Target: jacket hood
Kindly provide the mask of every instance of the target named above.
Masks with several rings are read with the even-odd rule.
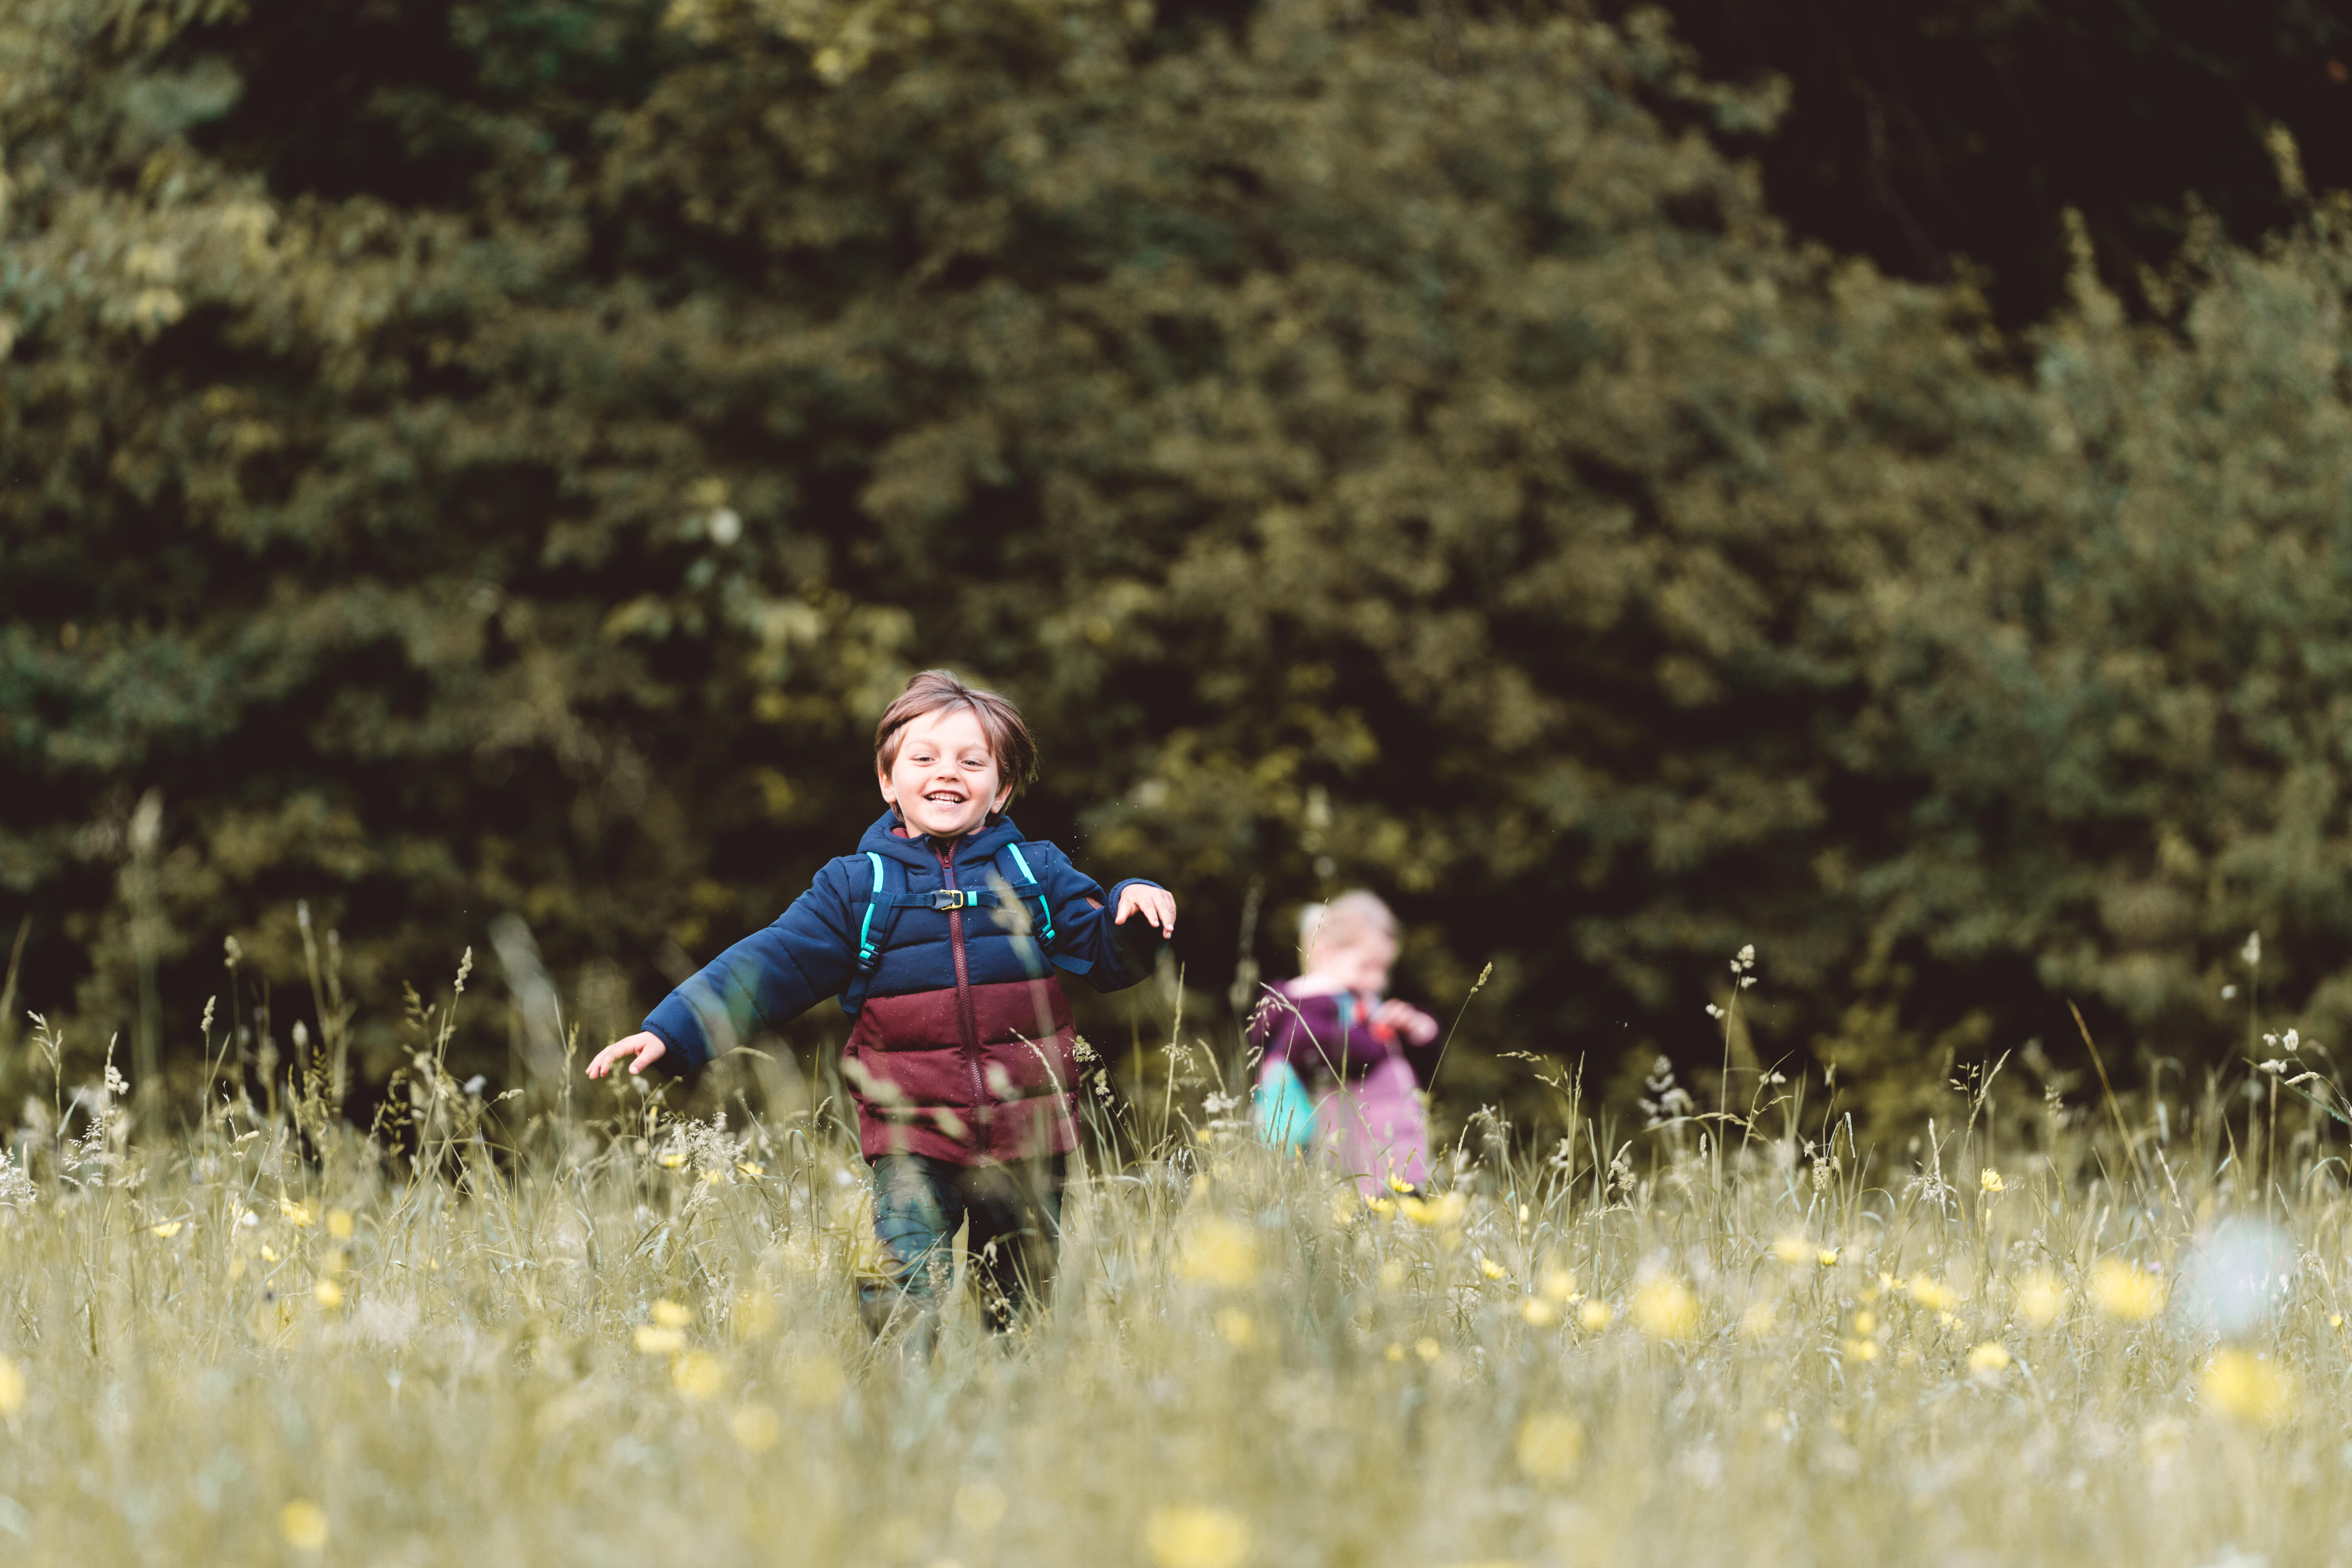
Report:
[[[938,859],[929,838],[920,837],[909,838],[898,836],[899,820],[895,808],[887,810],[862,835],[857,853],[877,853],[913,868],[936,868]],[[957,866],[988,861],[1007,844],[1024,841],[1021,833],[1010,817],[1000,814],[994,821],[959,840],[953,855]]]

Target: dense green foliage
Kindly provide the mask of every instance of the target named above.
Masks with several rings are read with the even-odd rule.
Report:
[[[19,994],[93,1045],[118,1026],[147,1055],[183,1040],[234,933],[250,982],[309,990],[297,900],[339,933],[342,986],[373,996],[436,977],[512,912],[595,1034],[624,1026],[673,973],[774,912],[877,809],[865,751],[873,716],[910,668],[948,662],[1015,694],[1040,728],[1046,779],[1020,818],[1106,873],[1160,875],[1180,890],[1194,989],[1222,992],[1248,905],[1260,963],[1280,970],[1282,911],[1357,881],[1393,894],[1411,924],[1409,988],[1445,1006],[1496,961],[1465,1038],[1616,1064],[1636,1049],[1713,1059],[1703,1002],[1741,942],[1763,948],[1755,1049],[1829,1055],[1854,1074],[2069,1030],[2064,996],[2155,1051],[2215,1057],[2236,1035],[2218,992],[2249,929],[2269,934],[2263,989],[2326,1032],[2346,1015],[2345,659],[2345,219],[2320,209],[2260,258],[2201,237],[2153,292],[2164,320],[2134,326],[2078,263],[2075,302],[2018,370],[1971,293],[1894,281],[1786,238],[1747,169],[1697,130],[1759,131],[1770,100],[1706,87],[1656,18],[1405,16],[1330,0],[1271,0],[1243,25],[1067,0],[678,0],[205,5],[26,0],[0,28],[0,128],[10,189],[0,250],[0,886],[34,923]],[[527,992],[538,962],[508,926],[505,979]],[[390,1065],[386,1033],[362,1037],[363,1072]]]

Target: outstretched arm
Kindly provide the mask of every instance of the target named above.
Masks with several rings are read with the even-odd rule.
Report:
[[[1151,972],[1159,945],[1173,931],[1176,916],[1174,897],[1162,887],[1139,879],[1122,880],[1107,895],[1097,882],[1072,866],[1057,849],[1050,849],[1039,872],[1054,910],[1054,932],[1048,953],[1055,966],[1082,977],[1099,991],[1113,991],[1131,985]]]
[[[736,943],[668,995],[646,1018],[644,1031],[606,1047],[589,1065],[590,1077],[604,1077],[626,1059],[634,1075],[660,1061],[681,1072],[695,1068],[768,1028],[780,1025],[846,985],[853,970],[855,945],[838,879],[830,868],[772,925]]]

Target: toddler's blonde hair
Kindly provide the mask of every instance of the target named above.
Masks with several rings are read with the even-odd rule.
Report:
[[[1300,920],[1299,952],[1302,973],[1313,969],[1318,952],[1343,948],[1373,936],[1385,937],[1394,943],[1398,937],[1398,921],[1387,904],[1374,893],[1361,889],[1345,892],[1327,903],[1310,903],[1302,910]]]

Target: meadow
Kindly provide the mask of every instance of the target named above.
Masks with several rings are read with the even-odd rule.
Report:
[[[2347,1371],[2346,1173],[2325,1082],[2302,1076],[2293,1035],[2187,1098],[2125,1101],[2099,1089],[2004,1100],[2019,1069],[1967,1076],[1915,1144],[1874,1151],[1811,1083],[1766,1074],[1719,1112],[1661,1086],[1651,1127],[1587,1121],[1572,1078],[1549,1083],[1558,1125],[1460,1117],[1430,1192],[1365,1197],[1319,1166],[1261,1149],[1210,1045],[1171,1038],[1097,1094],[1052,1308],[996,1336],[961,1296],[927,1358],[865,1336],[852,1285],[874,1262],[862,1169],[823,1082],[740,1061],[678,1115],[657,1094],[556,1081],[488,1101],[443,1068],[448,1004],[415,1012],[417,1047],[390,1113],[364,1131],[335,1117],[326,1051],[267,1088],[215,1077],[201,1103],[144,1105],[117,1074],[76,1090],[46,1032],[11,1068],[40,1085],[0,1174],[0,1558],[27,1563],[1113,1564],[1234,1568],[1243,1564],[2322,1563],[2352,1550],[2352,1450],[2339,1401]]]

